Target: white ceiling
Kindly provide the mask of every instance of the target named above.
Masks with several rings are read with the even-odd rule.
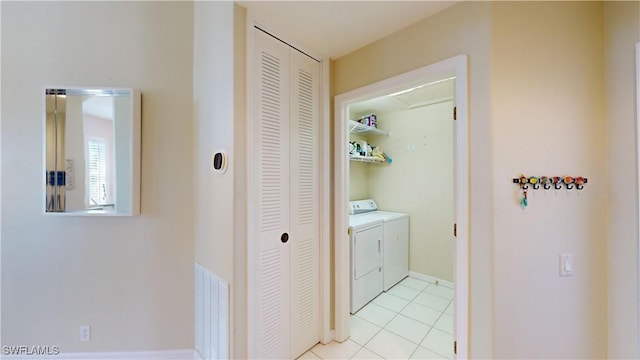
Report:
[[[83,105],[83,114],[108,120],[114,120],[114,98],[111,96],[91,96],[84,100]]]
[[[270,30],[284,37],[284,40],[289,41],[311,52],[311,55],[335,59],[395,32],[458,3],[458,1],[236,1],[239,5],[249,9],[255,19]]]
[[[349,108],[351,119],[355,120],[360,116],[372,113],[378,115],[390,112],[403,111],[445,101],[449,101],[453,99],[455,90],[455,82],[453,78],[450,78],[421,86],[412,90],[395,95],[392,94],[364,101],[350,105]]]
[[[57,112],[66,112],[66,101],[67,97],[82,97],[82,114],[108,120],[114,120],[114,113],[113,96],[100,96],[77,94],[69,94],[68,92],[66,96],[60,97],[57,105],[54,103],[55,97],[51,95],[46,95],[46,108],[48,113],[52,113],[54,108],[57,106]]]

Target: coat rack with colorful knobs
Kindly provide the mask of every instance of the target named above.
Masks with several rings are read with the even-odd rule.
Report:
[[[553,186],[554,189],[559,190],[564,186],[568,190],[574,189],[579,190],[583,190],[584,186],[588,181],[588,179],[584,177],[574,177],[570,176],[558,177],[560,176],[550,177],[544,176],[540,177],[532,176],[528,177],[522,174],[519,178],[513,178],[513,183],[519,184],[522,194],[522,198],[520,203],[523,208],[528,207],[528,199],[527,194],[529,189],[529,185],[531,185],[532,189],[537,190],[542,187],[545,190],[549,190]]]

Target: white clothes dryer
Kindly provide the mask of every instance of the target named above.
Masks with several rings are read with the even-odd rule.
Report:
[[[366,214],[350,216],[350,251],[351,255],[350,264],[350,271],[351,275],[350,286],[350,313],[355,313],[383,291],[382,252],[382,243],[384,234],[382,220],[376,219]]]

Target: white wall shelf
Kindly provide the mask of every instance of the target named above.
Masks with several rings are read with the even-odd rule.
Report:
[[[354,161],[370,163],[378,163],[382,164],[383,163],[387,163],[386,161],[376,157],[370,156],[353,155],[349,155],[349,159],[350,161]]]
[[[357,122],[353,120],[348,120],[349,133],[360,133],[380,135],[389,136],[389,132],[387,131],[382,130],[375,127],[368,126]]]

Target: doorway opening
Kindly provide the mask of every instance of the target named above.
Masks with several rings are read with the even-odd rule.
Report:
[[[418,298],[423,301],[442,299],[437,317],[434,312],[421,328],[424,335],[433,330],[435,334],[441,331],[434,323],[440,319],[452,320],[451,336],[443,338],[450,342],[450,353],[459,358],[467,358],[468,308],[468,152],[467,120],[468,92],[467,56],[457,56],[335,97],[335,229],[335,339],[340,342],[349,339],[351,313],[357,312],[363,304],[352,305],[354,298],[364,304],[376,297],[369,308],[375,308],[377,303],[392,299],[398,300],[394,306],[401,307],[395,315],[388,312],[385,327],[397,314],[397,323],[411,320],[400,311],[410,312],[409,305]],[[449,234],[437,244],[409,238],[408,243],[415,253],[411,255],[407,271],[408,277],[394,286],[386,286],[380,297],[376,298],[377,291],[368,291],[369,295],[363,297],[362,292],[352,293],[351,284],[355,282],[354,255],[349,214],[349,201],[360,197],[371,198],[379,202],[380,210],[401,211],[416,214],[415,218],[410,218],[412,236],[417,237],[424,233],[425,216],[436,216],[440,207],[439,222],[446,221]],[[417,119],[450,111],[450,122],[439,123],[439,129],[405,129],[391,119],[378,121],[375,114],[366,114],[368,108],[392,113],[396,103],[404,103],[408,114]],[[438,168],[441,173],[427,176],[423,171],[412,171],[412,167],[420,167],[427,160],[427,148],[448,148],[449,165],[444,160]],[[433,180],[431,192],[447,205],[426,208],[416,196],[411,201],[411,192],[424,193],[419,183],[427,184],[429,179]],[[449,261],[442,264],[423,264],[421,252],[433,250],[434,246],[449,254]],[[367,131],[375,129],[375,140],[360,134],[349,137],[349,131]],[[412,296],[389,297],[411,288]],[[391,135],[377,140],[378,135],[386,136],[382,123],[391,128]],[[380,163],[369,165],[351,165],[355,160]],[[363,184],[362,178],[373,178],[369,189]],[[390,265],[381,260],[379,272],[383,272]],[[412,343],[428,341],[426,337],[416,336]],[[439,135],[427,139],[428,131],[440,131]],[[439,140],[450,130],[449,142]],[[438,158],[437,154],[428,154],[433,160]],[[380,245],[386,253],[388,245]],[[382,145],[376,149],[371,143]],[[357,248],[365,248],[360,241]],[[399,173],[391,172],[394,166]],[[419,303],[415,309],[422,309]]]

